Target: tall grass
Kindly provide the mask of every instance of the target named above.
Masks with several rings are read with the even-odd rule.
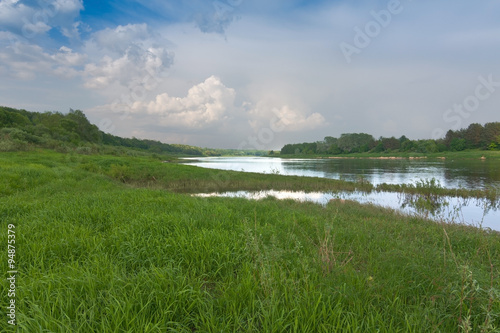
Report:
[[[154,188],[134,188],[107,173],[112,164],[133,167],[134,160],[111,160],[101,157],[90,161],[104,172],[88,170],[77,157],[48,153],[0,155],[0,226],[4,231],[9,223],[16,224],[16,244],[19,275],[16,298],[18,331],[23,332],[428,332],[496,332],[500,326],[499,270],[500,264],[500,234],[460,225],[440,224],[413,217],[407,217],[379,207],[348,202],[334,202],[325,207],[313,204],[271,199],[253,201],[237,198],[198,198]],[[14,331],[7,323],[5,312],[7,296],[3,291],[1,298],[0,331]],[[193,168],[176,165],[170,169],[193,174],[193,178],[198,176]],[[6,259],[0,265],[3,272],[7,272]]]

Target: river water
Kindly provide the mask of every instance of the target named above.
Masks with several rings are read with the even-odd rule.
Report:
[[[451,188],[484,189],[490,187],[500,188],[500,163],[486,160],[445,160],[407,159],[288,159],[257,157],[208,157],[204,158],[186,158],[186,164],[207,168],[251,172],[326,178],[356,181],[361,178],[375,185],[384,183],[391,184],[404,184],[415,183],[424,180],[436,179],[442,187]],[[467,224],[500,231],[500,214],[499,203],[492,203],[485,200],[446,197],[434,202],[431,210],[419,208],[418,200],[400,193],[380,192],[363,193],[359,192],[329,193],[312,193],[281,191],[266,191],[252,192],[241,191],[221,193],[199,194],[205,196],[236,196],[257,199],[269,196],[312,201],[324,205],[330,200],[353,200],[363,203],[371,203],[395,209],[405,213],[429,217],[441,221]]]

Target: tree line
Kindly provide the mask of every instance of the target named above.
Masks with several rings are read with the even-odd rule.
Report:
[[[152,153],[173,153],[186,155],[201,156],[206,152],[210,154],[217,154],[216,152],[192,146],[175,144],[168,144],[153,140],[130,138],[124,138],[100,131],[97,126],[90,123],[82,111],[70,109],[69,113],[65,114],[58,112],[33,112],[0,106],[0,151],[24,150],[34,146],[54,149],[73,148],[87,148],[99,145],[145,150]]]
[[[323,139],[325,140],[309,143],[286,144],[281,150],[281,155],[292,154],[319,154],[332,155],[356,153],[370,152],[374,153],[391,152],[401,152],[434,153],[448,151],[461,151],[467,149],[473,149],[496,150],[500,149],[500,122],[491,122],[484,125],[473,123],[467,129],[454,130],[450,130],[446,133],[445,137],[437,140],[430,139],[416,140],[411,140],[404,135],[399,138],[391,137],[382,137],[375,139],[372,135],[364,133],[346,133],[337,138],[328,136]]]

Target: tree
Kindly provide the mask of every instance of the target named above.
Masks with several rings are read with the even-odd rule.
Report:
[[[401,146],[404,142],[410,141],[410,139],[409,139],[404,135],[403,135],[398,139],[400,143]]]
[[[453,151],[462,151],[466,149],[466,140],[464,139],[455,138],[451,141],[450,148]]]
[[[445,136],[444,140],[444,144],[449,148],[450,148],[451,143],[453,139],[457,138],[457,137],[456,133],[452,130],[448,130]]]
[[[346,134],[341,134],[341,136],[338,140],[338,147],[342,150],[347,153],[360,151],[360,148],[366,145],[370,149],[373,145],[375,140],[372,135],[364,133],[348,133]]]
[[[328,150],[328,153],[335,155],[343,153],[342,152],[342,151],[338,146],[336,143],[331,145],[330,146]]]
[[[374,149],[373,148],[373,152],[378,153],[385,151],[384,146],[382,141],[378,141],[378,142]]]
[[[401,149],[404,151],[412,151],[414,150],[416,146],[414,141],[410,140],[406,141],[404,141],[401,146]]]
[[[1,109],[0,107],[0,127],[25,128],[24,127],[31,124],[30,120],[25,116],[13,109],[7,108],[2,107]]]
[[[491,123],[485,123],[482,135],[482,140],[485,144],[489,146],[492,143],[496,144],[499,143],[497,138],[500,137],[500,122],[495,122]]]
[[[465,136],[466,144],[468,148],[480,148],[483,144],[482,140],[483,126],[479,124],[475,123],[469,125],[465,132]]]
[[[400,141],[394,137],[390,137],[392,138],[383,138],[382,141],[383,146],[385,150],[392,150],[399,149],[400,147]]]
[[[98,143],[102,141],[102,135],[99,130],[98,127],[90,123],[85,115],[82,111],[70,109],[70,113],[65,117],[76,124],[75,131],[84,141],[95,143]]]

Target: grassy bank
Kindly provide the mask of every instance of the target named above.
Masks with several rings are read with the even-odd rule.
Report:
[[[293,176],[292,177],[275,174],[262,174],[208,169],[175,163],[173,159],[169,162],[163,161],[164,157],[144,157],[68,154],[62,154],[49,151],[40,151],[36,153],[25,152],[1,153],[0,160],[7,166],[12,163],[10,168],[14,170],[23,165],[46,167],[64,166],[72,169],[110,177],[129,186],[154,189],[161,189],[186,193],[241,190],[260,190],[271,189],[282,190],[327,191],[335,192],[339,191],[370,190],[374,187],[361,179],[356,183],[339,180]],[[4,184],[13,191],[18,185],[17,176]]]
[[[154,155],[134,156],[90,155],[78,154],[64,154],[44,150],[36,152],[21,152],[1,153],[0,160],[6,166],[13,163],[10,167],[13,171],[23,165],[54,167],[58,165],[63,165],[72,169],[86,171],[93,174],[107,176],[129,186],[139,188],[160,189],[183,193],[214,192],[245,190],[251,191],[272,189],[277,190],[334,192],[347,191],[383,191],[402,192],[414,194],[486,198],[492,201],[498,200],[500,196],[500,190],[496,188],[481,190],[459,189],[447,189],[431,183],[420,186],[406,185],[381,184],[376,187],[371,184],[361,177],[355,182],[321,178],[294,176],[285,176],[277,174],[265,174],[209,169],[179,164],[175,157],[166,161],[164,157]],[[20,176],[6,177],[2,185],[8,193],[13,192],[18,187],[24,187],[23,182],[18,182]]]
[[[446,225],[399,215],[389,210],[350,202],[334,202],[325,207],[313,204],[269,199],[258,201],[231,198],[199,198],[172,192],[169,183],[176,184],[191,179],[186,188],[200,180],[211,178],[214,171],[144,159],[61,154],[40,152],[0,154],[0,212],[3,241],[7,243],[7,225],[14,224],[16,235],[16,318],[20,332],[391,332],[496,332],[500,327],[500,235],[459,225]],[[284,184],[283,176],[217,172],[219,179],[234,181]],[[6,318],[7,292],[2,292],[0,331],[13,331]],[[5,253],[0,265],[3,272],[9,271]],[[286,180],[300,186],[301,176]]]

